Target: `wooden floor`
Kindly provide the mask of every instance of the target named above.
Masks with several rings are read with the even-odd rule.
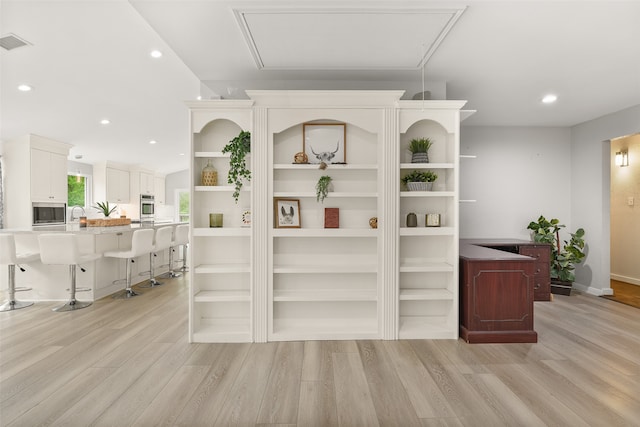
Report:
[[[164,286],[146,290],[144,295],[131,300],[102,299],[89,308],[70,313],[53,313],[49,302],[1,315],[0,368],[0,425],[5,426],[196,426],[262,425],[369,426],[637,426],[640,421],[640,310],[590,295],[556,296],[553,302],[535,302],[535,328],[539,334],[538,344],[469,344],[454,340],[299,342],[256,344],[187,344],[187,279],[166,280]]]
[[[611,287],[614,291],[614,295],[608,296],[604,296],[605,298],[633,306],[640,309],[640,286],[624,282],[613,280],[611,280]]]

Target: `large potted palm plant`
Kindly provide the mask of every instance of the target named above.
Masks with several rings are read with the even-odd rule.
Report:
[[[575,280],[575,266],[583,261],[586,255],[584,252],[585,244],[584,236],[586,232],[581,228],[577,229],[575,233],[570,233],[570,240],[564,240],[562,247],[558,231],[566,226],[561,224],[558,219],[547,220],[542,214],[537,221],[531,221],[526,229],[533,230],[532,237],[535,242],[547,243],[551,245],[551,263],[550,267],[551,285],[551,292],[555,294],[570,295],[572,285]]]

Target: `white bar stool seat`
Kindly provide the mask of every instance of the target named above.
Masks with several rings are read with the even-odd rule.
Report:
[[[155,241],[151,252],[150,253],[150,261],[149,280],[149,284],[142,287],[153,287],[163,284],[154,278],[155,262],[156,253],[163,250],[169,249],[171,245],[172,240],[173,228],[172,226],[168,226],[157,229],[155,233]]]
[[[153,250],[154,229],[138,229],[133,232],[131,248],[124,250],[107,251],[104,253],[104,257],[108,257],[126,259],[126,286],[123,293],[114,295],[114,297],[120,297],[129,298],[140,295],[131,288],[131,263],[135,262],[135,258],[151,253]]]
[[[92,302],[82,302],[76,300],[76,292],[89,291],[91,288],[76,288],[76,267],[80,266],[81,272],[86,270],[80,265],[100,259],[103,255],[98,253],[85,254],[81,254],[79,249],[76,235],[65,233],[53,233],[51,234],[42,234],[38,236],[38,240],[40,249],[40,257],[42,264],[51,265],[69,265],[70,287],[70,298],[68,302],[59,307],[54,308],[53,311],[60,312],[70,311],[84,308],[92,305]]]
[[[15,293],[21,291],[27,291],[31,288],[17,288],[15,285],[15,267],[17,266],[21,271],[25,271],[19,264],[26,264],[39,260],[39,253],[17,253],[14,234],[0,234],[0,265],[8,265],[8,298],[0,307],[0,312],[9,311],[24,308],[33,305],[33,302],[24,302],[15,300]]]
[[[182,262],[182,266],[179,270],[183,272],[187,272],[188,270],[186,263],[187,263],[187,249],[189,242],[189,224],[181,224],[175,227],[174,239],[172,243],[172,247],[182,246],[182,258],[178,260]],[[169,268],[172,269],[172,266]]]

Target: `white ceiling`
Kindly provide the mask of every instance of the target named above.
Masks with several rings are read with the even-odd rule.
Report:
[[[422,63],[427,87],[438,98],[446,90],[447,99],[468,99],[466,108],[478,110],[464,125],[533,126],[572,126],[640,103],[640,1],[418,1],[310,0],[282,1],[98,0],[68,1],[0,0],[0,37],[13,32],[33,45],[9,51],[0,48],[0,139],[6,141],[30,132],[73,144],[70,159],[88,163],[104,160],[135,164],[164,173],[187,169],[189,140],[187,111],[183,101],[203,96],[245,97],[244,89],[406,89],[408,98],[422,90]],[[558,94],[558,103],[543,106],[540,100],[548,91]],[[26,94],[15,90],[19,83],[29,83],[35,88]],[[148,52],[159,48],[165,56],[153,60]],[[107,127],[98,122],[105,116],[112,121]]]

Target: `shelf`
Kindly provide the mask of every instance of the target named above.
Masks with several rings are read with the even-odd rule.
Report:
[[[455,232],[454,227],[400,227],[400,236],[443,236],[441,235],[453,236]]]
[[[236,263],[230,263],[228,264],[202,264],[195,267],[194,272],[196,274],[219,273],[250,273],[250,266],[248,263],[244,264]]]
[[[348,164],[344,165],[328,165],[326,169],[320,171],[328,172],[330,171],[341,170],[377,170],[378,168],[377,164]],[[272,169],[279,170],[313,170],[315,171],[320,170],[318,164],[274,164]]]
[[[200,192],[228,192],[232,193],[236,190],[234,186],[223,186],[195,186],[193,191]],[[243,185],[240,192],[246,192],[251,191],[251,186]]]
[[[453,265],[443,262],[423,262],[403,261],[401,260],[399,271],[402,273],[407,272],[453,272]]]
[[[323,318],[319,319],[274,319],[273,324],[273,332],[271,338],[275,340],[337,340],[360,339],[375,339],[379,338],[377,320],[376,318],[342,319],[328,318]]]
[[[289,302],[302,301],[306,302],[339,301],[377,301],[377,294],[375,289],[370,290],[328,289],[315,289],[313,290],[275,290],[273,300],[276,302]]]
[[[448,316],[400,316],[399,339],[454,339],[458,337],[458,332],[455,328],[448,327],[446,321]]]
[[[378,233],[378,229],[364,228],[341,228],[335,229],[313,228],[285,229],[277,228],[273,230],[273,237],[298,237],[302,238],[311,237],[340,237],[344,238],[355,237],[377,237]]]
[[[402,301],[424,301],[431,300],[429,301],[440,300],[453,300],[453,293],[446,289],[400,289],[399,299]]]
[[[400,197],[452,197],[456,194],[452,191],[400,191]]]
[[[221,290],[219,291],[201,291],[196,293],[194,297],[194,302],[198,303],[205,302],[248,302],[251,300],[250,291],[234,290]]]
[[[453,163],[400,163],[400,170],[410,169],[414,169],[418,170],[423,169],[453,169],[454,166]]]
[[[234,227],[202,228],[197,228],[193,227],[193,237],[212,237],[214,236],[219,237],[228,236],[232,237],[251,236],[251,227]]]
[[[200,151],[201,152],[196,152],[194,153],[194,157],[199,158],[230,158],[230,153],[223,153],[219,151],[204,152]]]
[[[326,199],[337,198],[378,198],[378,192],[331,192],[327,195]],[[285,198],[311,198],[316,199],[317,197],[316,192],[274,192],[274,197]]]
[[[354,273],[377,273],[377,264],[360,264],[358,265],[332,265],[328,268],[322,265],[274,265],[273,272],[275,274],[333,274],[337,273],[341,274]]]
[[[206,343],[209,342],[251,342],[250,325],[249,318],[221,318],[215,319],[207,318],[205,319],[200,319],[200,323],[197,329],[193,334],[193,341]]]

